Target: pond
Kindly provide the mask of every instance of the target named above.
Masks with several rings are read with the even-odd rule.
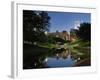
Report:
[[[71,55],[68,55],[66,59],[55,57],[47,57],[44,62],[45,62],[45,66],[53,68],[56,67],[70,67],[75,65],[75,61],[73,59],[72,61]]]
[[[58,67],[70,67],[75,65],[75,63],[74,59],[71,58],[71,54],[69,50],[68,49],[64,50],[59,50],[61,49],[57,50],[56,50],[54,55],[46,57],[43,62],[44,62],[44,66],[47,67],[53,68]]]
[[[90,49],[86,50],[88,49],[81,49],[83,50],[77,49],[79,50],[75,49],[57,49],[47,50],[39,49],[41,50],[35,49],[33,50],[32,48],[32,51],[30,50],[28,50],[28,52],[24,50],[25,51],[24,54],[23,65],[23,69],[31,69],[46,68],[52,68],[63,67],[67,67],[82,66],[90,66]],[[29,55],[24,55],[27,53]],[[33,52],[34,50],[34,53],[31,53]]]

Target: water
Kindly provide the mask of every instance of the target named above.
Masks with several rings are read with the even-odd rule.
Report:
[[[56,57],[48,57],[44,60],[45,64],[45,66],[52,67],[50,68],[57,67],[70,67],[75,65],[75,61],[73,59],[72,61],[71,55],[67,55],[69,56],[65,59]]]
[[[41,51],[43,50],[36,50],[35,48],[34,53],[35,51],[35,50],[39,52],[35,54],[31,53],[33,54],[31,55],[26,56],[26,62],[24,62],[24,69],[29,69],[44,68],[50,68],[65,67],[71,67],[76,66],[77,63],[89,57],[90,57],[90,53],[89,50],[82,50],[84,49],[80,50],[77,50],[73,49],[75,50],[67,49],[59,49],[47,51],[45,50]],[[86,64],[83,64],[87,66],[87,62]],[[43,52],[46,51],[45,53]]]
[[[43,62],[45,67],[53,68],[56,67],[70,67],[75,65],[75,61],[71,58],[71,55],[70,50],[56,50],[52,55],[51,57],[49,56],[46,57]]]

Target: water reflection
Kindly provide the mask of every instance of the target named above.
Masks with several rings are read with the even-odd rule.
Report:
[[[74,65],[76,63],[71,59],[71,55],[70,54],[66,57],[68,58],[64,58],[58,57],[60,58],[56,57],[47,57],[45,62],[44,60],[44,64],[46,64],[43,66],[48,67],[69,67]]]
[[[85,53],[81,51],[81,52],[77,50],[73,49],[75,50],[71,49],[54,49],[45,53],[40,53],[36,55],[30,55],[30,57],[27,57],[27,62],[23,65],[25,66],[24,69],[28,69],[33,68],[31,69],[38,68],[49,68],[64,67],[69,67],[76,66],[80,65],[83,60],[84,62],[84,59],[88,60],[86,61],[90,63],[89,59],[90,55],[90,52],[85,52]],[[84,64],[87,66],[87,65],[91,65],[85,62]]]

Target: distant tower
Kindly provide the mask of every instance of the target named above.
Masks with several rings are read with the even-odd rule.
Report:
[[[75,23],[74,27],[75,25],[74,29],[78,29],[79,26],[80,28],[80,21],[75,21]]]

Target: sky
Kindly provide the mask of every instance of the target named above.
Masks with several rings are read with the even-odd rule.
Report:
[[[50,32],[60,31],[58,32],[60,32],[64,30],[68,31],[69,32],[71,28],[74,28],[75,30],[76,26],[77,24],[78,26],[78,24],[86,22],[91,23],[91,14],[89,13],[79,13],[71,12],[73,13],[69,12],[48,12],[48,15],[51,17],[50,22],[50,30],[49,28]]]

